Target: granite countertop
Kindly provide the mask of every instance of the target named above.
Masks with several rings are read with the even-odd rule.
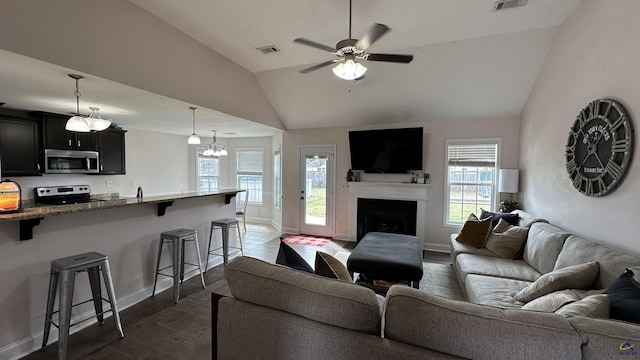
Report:
[[[121,198],[117,194],[105,197],[100,195],[92,196],[92,202],[74,204],[60,205],[42,205],[34,204],[32,200],[23,200],[23,207],[22,211],[4,214],[0,214],[0,222],[24,220],[41,218],[58,215],[108,209],[143,204],[171,203],[175,200],[210,196],[223,195],[235,196],[237,192],[244,191],[236,189],[220,189],[220,190],[205,192],[194,192],[155,196],[143,197],[142,199],[134,198]]]

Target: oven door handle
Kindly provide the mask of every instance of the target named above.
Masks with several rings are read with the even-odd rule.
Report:
[[[88,157],[85,158],[86,162],[86,170],[89,171],[90,169],[90,158]]]

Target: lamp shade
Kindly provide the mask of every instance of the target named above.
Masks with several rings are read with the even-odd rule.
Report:
[[[519,171],[518,169],[499,169],[498,186],[498,192],[509,193],[518,193]]]
[[[354,60],[353,56],[351,56],[346,58],[344,62],[339,62],[332,70],[336,76],[342,79],[347,80],[354,80],[363,76],[367,69],[366,67],[359,63]]]

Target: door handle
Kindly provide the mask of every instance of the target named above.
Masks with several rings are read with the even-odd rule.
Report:
[[[304,200],[304,198],[306,197],[302,196],[301,195],[300,200]]]
[[[90,160],[87,156],[86,161],[86,169],[87,171],[90,170]]]

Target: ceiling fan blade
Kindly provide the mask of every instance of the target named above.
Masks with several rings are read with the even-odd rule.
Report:
[[[336,60],[330,60],[304,69],[299,71],[299,72],[305,74],[314,71],[332,64],[335,63]]]
[[[336,49],[316,42],[303,38],[296,38],[293,42],[305,45],[333,53],[337,52],[336,51]]]
[[[364,36],[362,36],[360,40],[356,43],[355,47],[362,50],[366,50],[369,47],[381,37],[392,29],[383,24],[375,23]]]
[[[370,61],[392,62],[399,63],[410,63],[413,59],[413,55],[388,54],[367,54],[366,59]]]

